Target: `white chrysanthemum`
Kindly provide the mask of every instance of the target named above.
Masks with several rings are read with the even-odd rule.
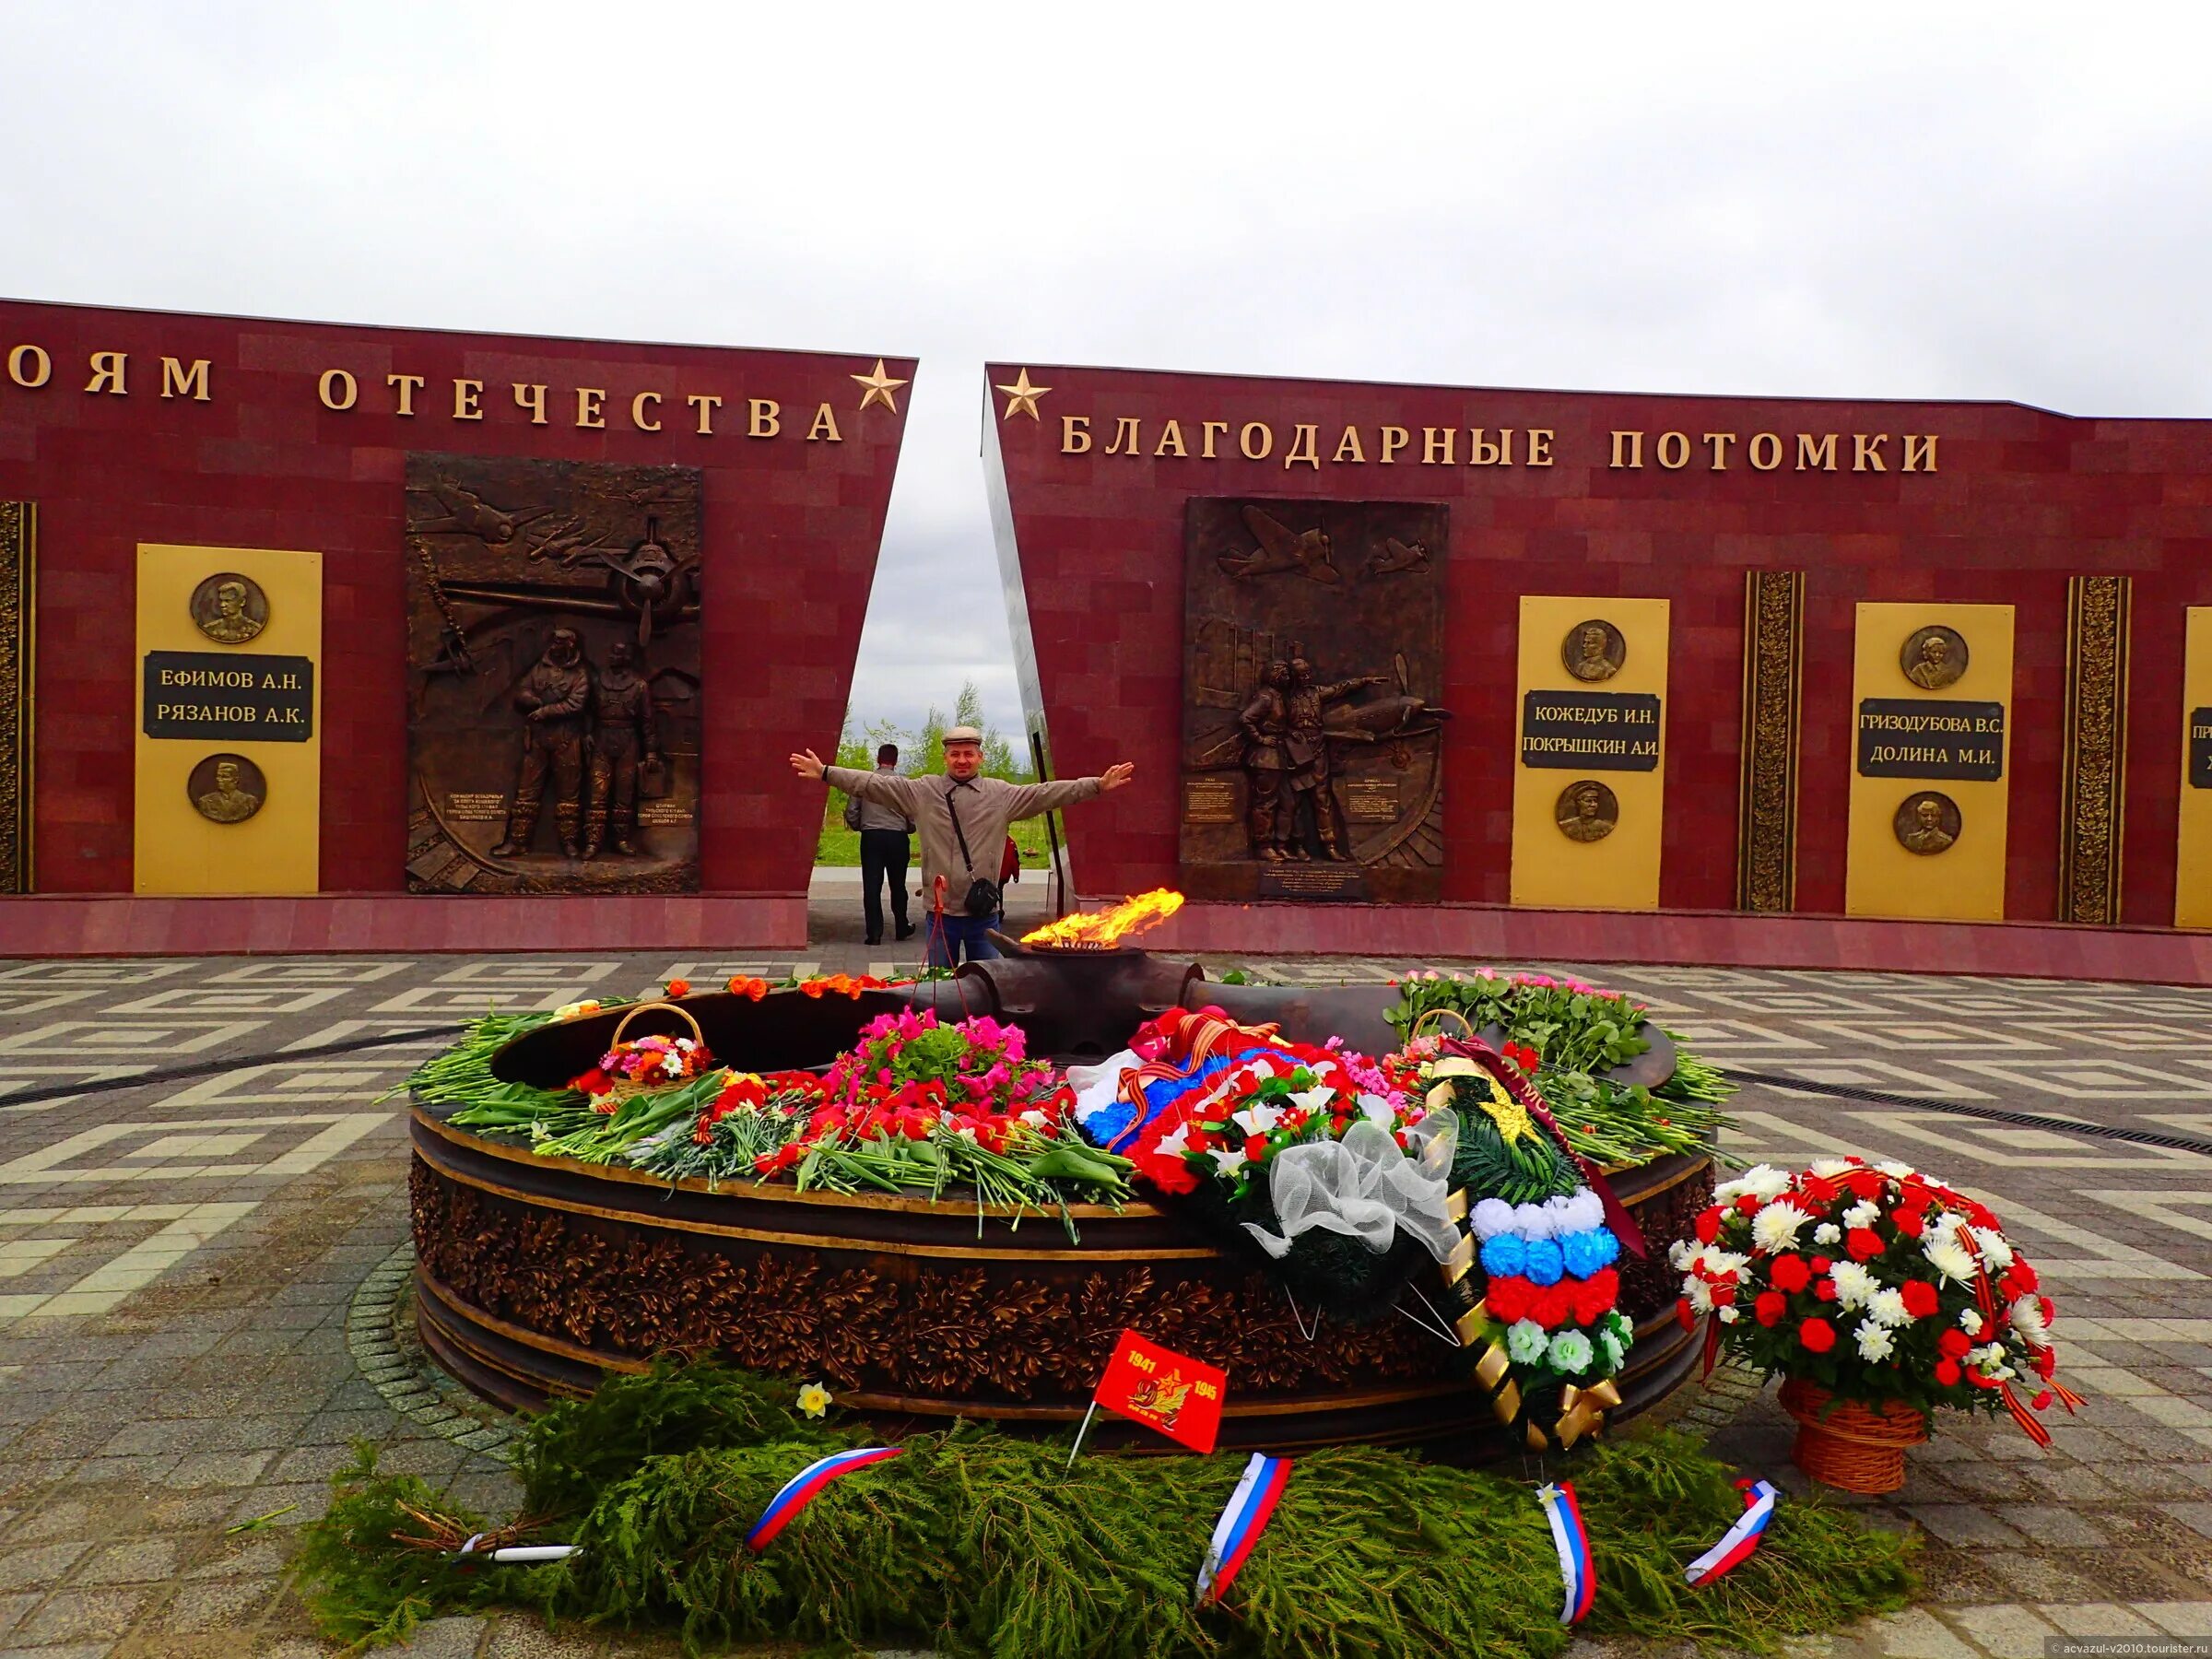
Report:
[[[2049,1323],[2044,1314],[2040,1300],[2034,1296],[2023,1296],[2012,1303],[2008,1311],[2013,1326],[2029,1347],[2041,1349],[2050,1347]]]
[[[1871,1272],[1857,1262],[1843,1261],[1833,1264],[1830,1277],[1836,1287],[1838,1304],[1845,1310],[1854,1310],[1866,1306],[1880,1287]]]
[[[1708,1274],[1716,1278],[1740,1272],[1748,1263],[1748,1255],[1724,1250],[1715,1245],[1704,1247],[1695,1259],[1701,1263]]]
[[[1876,1291],[1867,1303],[1868,1316],[1882,1325],[1893,1327],[1905,1325],[1911,1322],[1912,1316],[1908,1311],[1900,1288],[1884,1288]]]
[[[1720,1322],[1724,1324],[1736,1323],[1740,1316],[1739,1310],[1734,1304],[1721,1305],[1717,1311],[1717,1316]]]
[[[1811,1173],[1823,1179],[1831,1179],[1841,1174],[1853,1167],[1847,1159],[1833,1156],[1812,1159],[1808,1167]]]
[[[2015,1253],[2000,1232],[1993,1229],[1970,1227],[1968,1230],[1980,1246],[1984,1258],[1994,1271],[2002,1273],[2011,1265]]]
[[[1971,1349],[1966,1357],[1967,1366],[1986,1377],[1996,1380],[2009,1380],[2018,1374],[2006,1361],[2005,1350],[2001,1345],[1994,1343]]]
[[[1971,1306],[1961,1311],[1959,1317],[1959,1327],[1970,1336],[1979,1335],[1983,1328],[1984,1323],[1983,1316],[1974,1308]]]
[[[1894,1350],[1894,1337],[1889,1327],[1871,1320],[1864,1320],[1856,1328],[1856,1343],[1861,1358],[1869,1361],[1877,1361],[1889,1358]]]
[[[1912,1166],[1895,1160],[1883,1160],[1873,1166],[1881,1172],[1899,1182],[1916,1176],[1917,1172]]]
[[[1955,1212],[1946,1210],[1938,1213],[1927,1226],[1927,1237],[1953,1238],[1965,1224],[1963,1218]]]
[[[1946,1278],[1961,1285],[1971,1284],[1976,1276],[1976,1265],[1971,1253],[1952,1234],[1936,1235],[1932,1234],[1923,1240],[1923,1254],[1932,1266]]]
[[[1851,1229],[1871,1229],[1880,1218],[1881,1213],[1877,1206],[1870,1202],[1862,1201],[1852,1206],[1844,1212],[1843,1220],[1844,1226]]]
[[[1473,1229],[1479,1239],[1486,1240],[1502,1234],[1512,1233],[1514,1230],[1514,1213],[1512,1206],[1497,1198],[1485,1198],[1476,1203],[1471,1218]]]
[[[1770,1201],[1791,1188],[1793,1178],[1790,1173],[1763,1163],[1752,1168],[1715,1189],[1714,1203],[1728,1205],[1746,1195],[1755,1196],[1763,1202]]]
[[[1705,1280],[1692,1276],[1684,1281],[1684,1293],[1694,1312],[1701,1315],[1712,1312],[1713,1306],[1710,1288]]]
[[[1814,1239],[1818,1244],[1831,1246],[1839,1242],[1841,1237],[1841,1230],[1833,1222],[1823,1222],[1815,1228]]]
[[[1785,1203],[1771,1203],[1759,1209],[1752,1218],[1751,1234],[1753,1243],[1760,1249],[1771,1253],[1784,1250],[1794,1246],[1798,1232],[1810,1218],[1794,1205]]]
[[[1539,1205],[1524,1203],[1514,1207],[1514,1232],[1532,1242],[1554,1237],[1554,1221],[1552,1216]]]
[[[1687,1271],[1697,1253],[1699,1248],[1688,1240],[1677,1240],[1669,1244],[1668,1258],[1671,1265],[1677,1271]]]

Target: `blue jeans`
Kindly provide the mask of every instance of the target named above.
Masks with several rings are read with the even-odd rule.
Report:
[[[951,967],[957,965],[963,953],[970,961],[997,959],[1001,954],[985,934],[994,919],[932,911],[927,918],[928,962],[931,967]]]

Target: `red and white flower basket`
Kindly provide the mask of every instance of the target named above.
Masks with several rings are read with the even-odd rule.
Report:
[[[1813,1478],[1857,1492],[1888,1492],[1904,1484],[1904,1449],[1927,1438],[1929,1414],[1939,1408],[2007,1412],[2040,1446],[2051,1437],[2035,1415],[2057,1400],[2072,1412],[2081,1400],[2055,1380],[2056,1357],[2050,1335],[2054,1311],[2030,1263],[2012,1247],[1989,1208],[1907,1165],[1821,1159],[1795,1174],[1761,1164],[1722,1186],[1695,1224],[1696,1239],[1676,1243],[1671,1260],[1684,1275],[1677,1312],[1687,1328],[1705,1321],[1708,1367],[1724,1348],[1760,1374],[1785,1378],[1781,1402],[1800,1425],[1793,1457]]]

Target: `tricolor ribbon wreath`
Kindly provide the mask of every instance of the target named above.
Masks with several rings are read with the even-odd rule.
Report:
[[[896,1447],[871,1447],[854,1449],[828,1456],[810,1464],[777,1492],[747,1535],[747,1544],[755,1553],[764,1549],[800,1512],[830,1483],[861,1468],[896,1457],[903,1449]]]
[[[1696,1559],[1686,1570],[1686,1581],[1694,1587],[1712,1581],[1727,1573],[1754,1553],[1770,1522],[1780,1495],[1774,1487],[1764,1480],[1747,1480],[1736,1483],[1744,1493],[1746,1511],[1718,1543]]]
[[[1588,1614],[1594,1599],[1594,1569],[1588,1536],[1571,1482],[1545,1484],[1537,1494],[1546,1514],[1559,1561],[1564,1595],[1560,1622],[1569,1626],[1579,1622]]]

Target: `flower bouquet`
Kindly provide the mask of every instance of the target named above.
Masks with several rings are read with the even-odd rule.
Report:
[[[1990,1209],[1907,1165],[1820,1159],[1797,1174],[1761,1165],[1722,1185],[1695,1225],[1696,1239],[1674,1245],[1673,1263],[1684,1274],[1677,1312],[1687,1327],[1706,1320],[1708,1363],[1723,1348],[1762,1374],[1783,1377],[1783,1403],[1801,1425],[1793,1457],[1814,1478],[1862,1493],[1895,1490],[1904,1480],[1904,1448],[1926,1438],[1928,1414],[1939,1407],[2008,1413],[2040,1446],[2051,1438],[2035,1415],[2057,1400],[2073,1411],[2080,1398],[2057,1382],[2050,1332],[2054,1311],[2031,1265],[2009,1243]]]
[[[1126,1161],[1089,1147],[1067,1122],[1073,1093],[1050,1065],[1026,1058],[1024,1032],[984,1017],[944,1025],[932,1011],[877,1017],[822,1077],[805,1072],[731,1076],[682,1121],[670,1120],[629,1148],[629,1162],[668,1178],[790,1180],[802,1190],[919,1192],[936,1199],[952,1188],[973,1189],[978,1204],[1065,1209],[1071,1198],[1115,1202],[1128,1194]]]
[[[713,1060],[695,1018],[671,1002],[639,1003],[618,1023],[609,1047],[594,1068],[571,1080],[570,1088],[591,1098],[595,1110],[611,1114],[618,1103],[638,1093],[689,1083],[713,1067]],[[624,1035],[639,1015],[658,1010],[675,1014],[689,1028],[690,1036],[649,1035],[629,1040]]]
[[[1458,1235],[1445,1213],[1445,1180],[1453,1150],[1445,1119],[1425,1126],[1422,1112],[1370,1061],[1334,1040],[1318,1047],[1282,1039],[1272,1027],[1239,1027],[1219,1009],[1177,1009],[1139,1029],[1129,1050],[1097,1067],[1070,1071],[1078,1090],[1076,1119],[1095,1145],[1122,1151],[1154,1187],[1186,1200],[1185,1207],[1222,1239],[1259,1252],[1293,1296],[1352,1322],[1388,1312],[1397,1289],[1426,1255],[1440,1260]]]

